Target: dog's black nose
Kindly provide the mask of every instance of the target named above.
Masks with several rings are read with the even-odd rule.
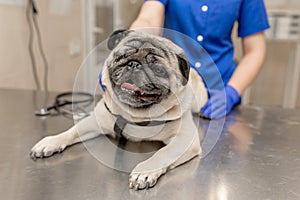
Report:
[[[136,61],[130,61],[127,65],[128,69],[135,70],[143,68],[142,67],[141,63],[140,63]]]

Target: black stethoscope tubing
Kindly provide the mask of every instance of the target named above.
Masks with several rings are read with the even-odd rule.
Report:
[[[35,112],[35,115],[40,116],[45,116],[50,114],[50,111],[54,109],[55,110],[58,112],[59,112],[60,108],[66,105],[88,103],[92,103],[94,99],[92,95],[88,93],[82,92],[66,92],[59,94],[55,97],[55,101],[53,105],[45,108],[40,109],[39,111]],[[80,100],[68,100],[62,98],[69,97],[73,97],[76,96],[82,96],[87,98]],[[64,100],[61,100],[62,99]]]

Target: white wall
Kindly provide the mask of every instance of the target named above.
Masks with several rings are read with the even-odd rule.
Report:
[[[69,6],[65,13],[53,12],[53,8],[57,5],[50,4],[52,0],[44,0],[40,1],[36,1],[39,12],[38,18],[42,35],[45,50],[49,64],[49,89],[56,91],[72,90],[74,78],[79,67],[82,61],[82,51],[76,56],[70,56],[69,51],[69,43],[74,42],[83,47],[82,38],[81,0],[71,0]],[[31,89],[35,88],[34,80],[32,74],[31,64],[27,46],[28,46],[28,29],[25,11],[25,6],[13,6],[0,4],[0,78],[0,88],[10,88]],[[42,78],[43,66],[37,49],[34,49],[39,61],[37,65],[40,77]]]

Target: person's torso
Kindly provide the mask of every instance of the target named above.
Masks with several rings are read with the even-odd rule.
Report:
[[[238,17],[242,0],[229,0],[225,1],[219,0],[169,0],[166,7],[164,27],[168,29],[175,30],[186,35],[196,42],[199,46],[201,45],[208,53],[216,65],[208,64],[199,57],[194,55],[198,48],[196,44],[190,45],[190,43],[182,41],[182,38],[173,36],[167,34],[164,36],[168,37],[184,49],[186,54],[194,68],[200,73],[206,83],[210,82],[210,85],[215,87],[218,80],[207,80],[210,79],[214,79],[217,70],[221,75],[223,84],[227,83],[236,67],[233,56],[234,56],[234,51],[231,36],[233,26]]]

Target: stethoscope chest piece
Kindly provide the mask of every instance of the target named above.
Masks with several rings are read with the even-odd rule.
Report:
[[[82,92],[65,92],[67,93],[62,93],[58,95],[55,97],[55,101],[53,105],[48,107],[41,108],[41,109],[35,112],[35,115],[38,116],[47,116],[52,114],[51,110],[55,110],[59,115],[62,111],[69,113],[67,114],[73,114],[72,111],[73,110],[69,111],[66,109],[61,108],[68,105],[75,105],[78,107],[82,107],[90,105],[94,100],[93,96],[91,94]],[[81,112],[82,116],[86,116],[88,114],[86,113],[82,114]],[[80,110],[83,111],[83,109]]]
[[[49,113],[48,108],[42,108],[34,113],[36,114],[34,115],[39,116],[45,116],[50,115],[50,111]]]

